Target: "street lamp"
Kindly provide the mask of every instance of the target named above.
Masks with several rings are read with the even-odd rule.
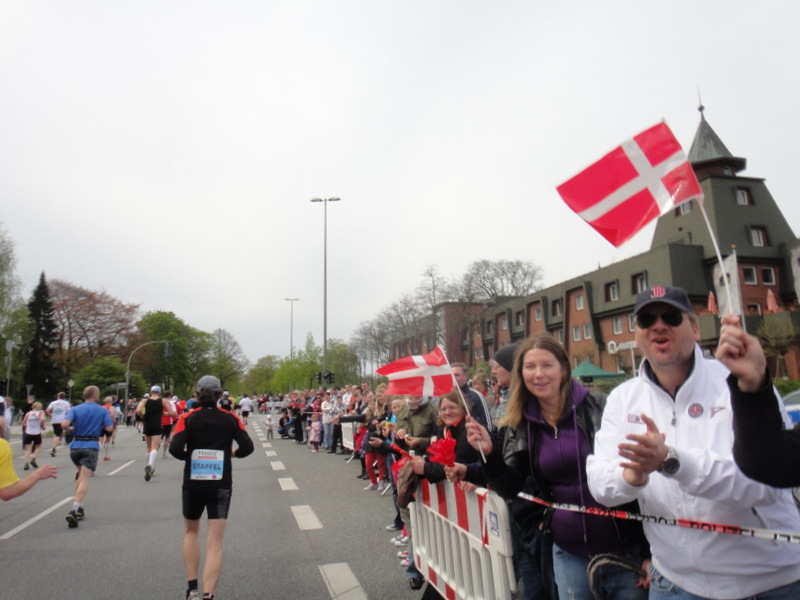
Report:
[[[136,351],[145,346],[155,344],[167,344],[167,349],[169,349],[170,341],[166,340],[160,341],[153,341],[142,344],[133,350],[129,356],[127,363],[126,372],[126,376],[125,387],[126,391],[125,398],[125,405],[127,408],[129,393],[130,365],[132,358]]]
[[[290,318],[290,360],[293,360],[293,306],[294,302],[299,301],[299,298],[285,298],[285,301],[289,301],[291,303]]]
[[[324,278],[323,301],[323,372],[327,372],[327,203],[332,202],[340,201],[340,197],[332,197],[330,198],[314,198],[310,202],[322,202],[324,206]]]

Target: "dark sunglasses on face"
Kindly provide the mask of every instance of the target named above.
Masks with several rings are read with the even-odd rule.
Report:
[[[679,326],[683,321],[683,313],[679,310],[672,310],[657,314],[645,312],[636,315],[636,322],[639,327],[643,329],[647,329],[654,325],[659,317],[660,317],[664,324],[673,327]]]

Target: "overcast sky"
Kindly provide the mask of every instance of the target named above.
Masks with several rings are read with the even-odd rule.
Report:
[[[321,346],[323,325],[323,205],[310,203],[312,197],[341,197],[328,206],[328,337],[348,340],[358,325],[419,284],[426,266],[435,265],[444,276],[459,276],[475,259],[522,259],[540,264],[549,285],[649,249],[652,226],[617,251],[570,210],[554,188],[629,137],[665,118],[687,152],[699,122],[698,89],[707,119],[734,155],[748,158],[747,176],[762,177],[797,234],[800,210],[796,195],[800,85],[797,72],[799,4],[795,1],[511,1],[436,0],[395,2],[368,0],[140,1],[4,0],[0,10],[0,222],[15,244],[23,295],[28,299],[41,273],[141,305],[142,310],[169,310],[194,327],[209,332],[221,327],[235,336],[252,362],[266,354],[289,355],[290,304],[285,297],[301,298],[294,306],[294,346],[302,347],[309,331]]]

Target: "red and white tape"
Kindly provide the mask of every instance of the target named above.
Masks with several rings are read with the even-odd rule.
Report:
[[[725,524],[715,523],[686,519],[638,514],[616,509],[592,507],[588,507],[565,503],[551,502],[521,492],[516,495],[523,499],[551,508],[583,513],[598,516],[603,516],[663,525],[680,527],[712,532],[800,544],[800,533],[795,533]]]

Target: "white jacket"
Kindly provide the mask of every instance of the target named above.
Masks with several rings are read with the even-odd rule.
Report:
[[[601,504],[612,506],[638,499],[643,514],[800,533],[800,518],[789,490],[769,487],[747,478],[737,467],[732,456],[733,433],[730,395],[726,380],[729,372],[719,361],[704,359],[700,347],[695,345],[695,367],[686,382],[679,388],[674,401],[666,391],[651,380],[642,369],[638,377],[619,386],[610,393],[595,443],[595,454],[588,456],[586,467],[590,491]],[[661,574],[686,591],[704,597],[729,600],[744,598],[800,580],[800,545],[727,534],[705,532],[682,527],[645,523],[644,530],[651,545],[653,565]],[[652,418],[661,433],[666,434],[666,445],[676,448],[681,468],[671,478],[654,471],[645,486],[635,487],[624,482],[618,447],[629,433],[643,434],[647,429],[639,416],[643,413]]]

